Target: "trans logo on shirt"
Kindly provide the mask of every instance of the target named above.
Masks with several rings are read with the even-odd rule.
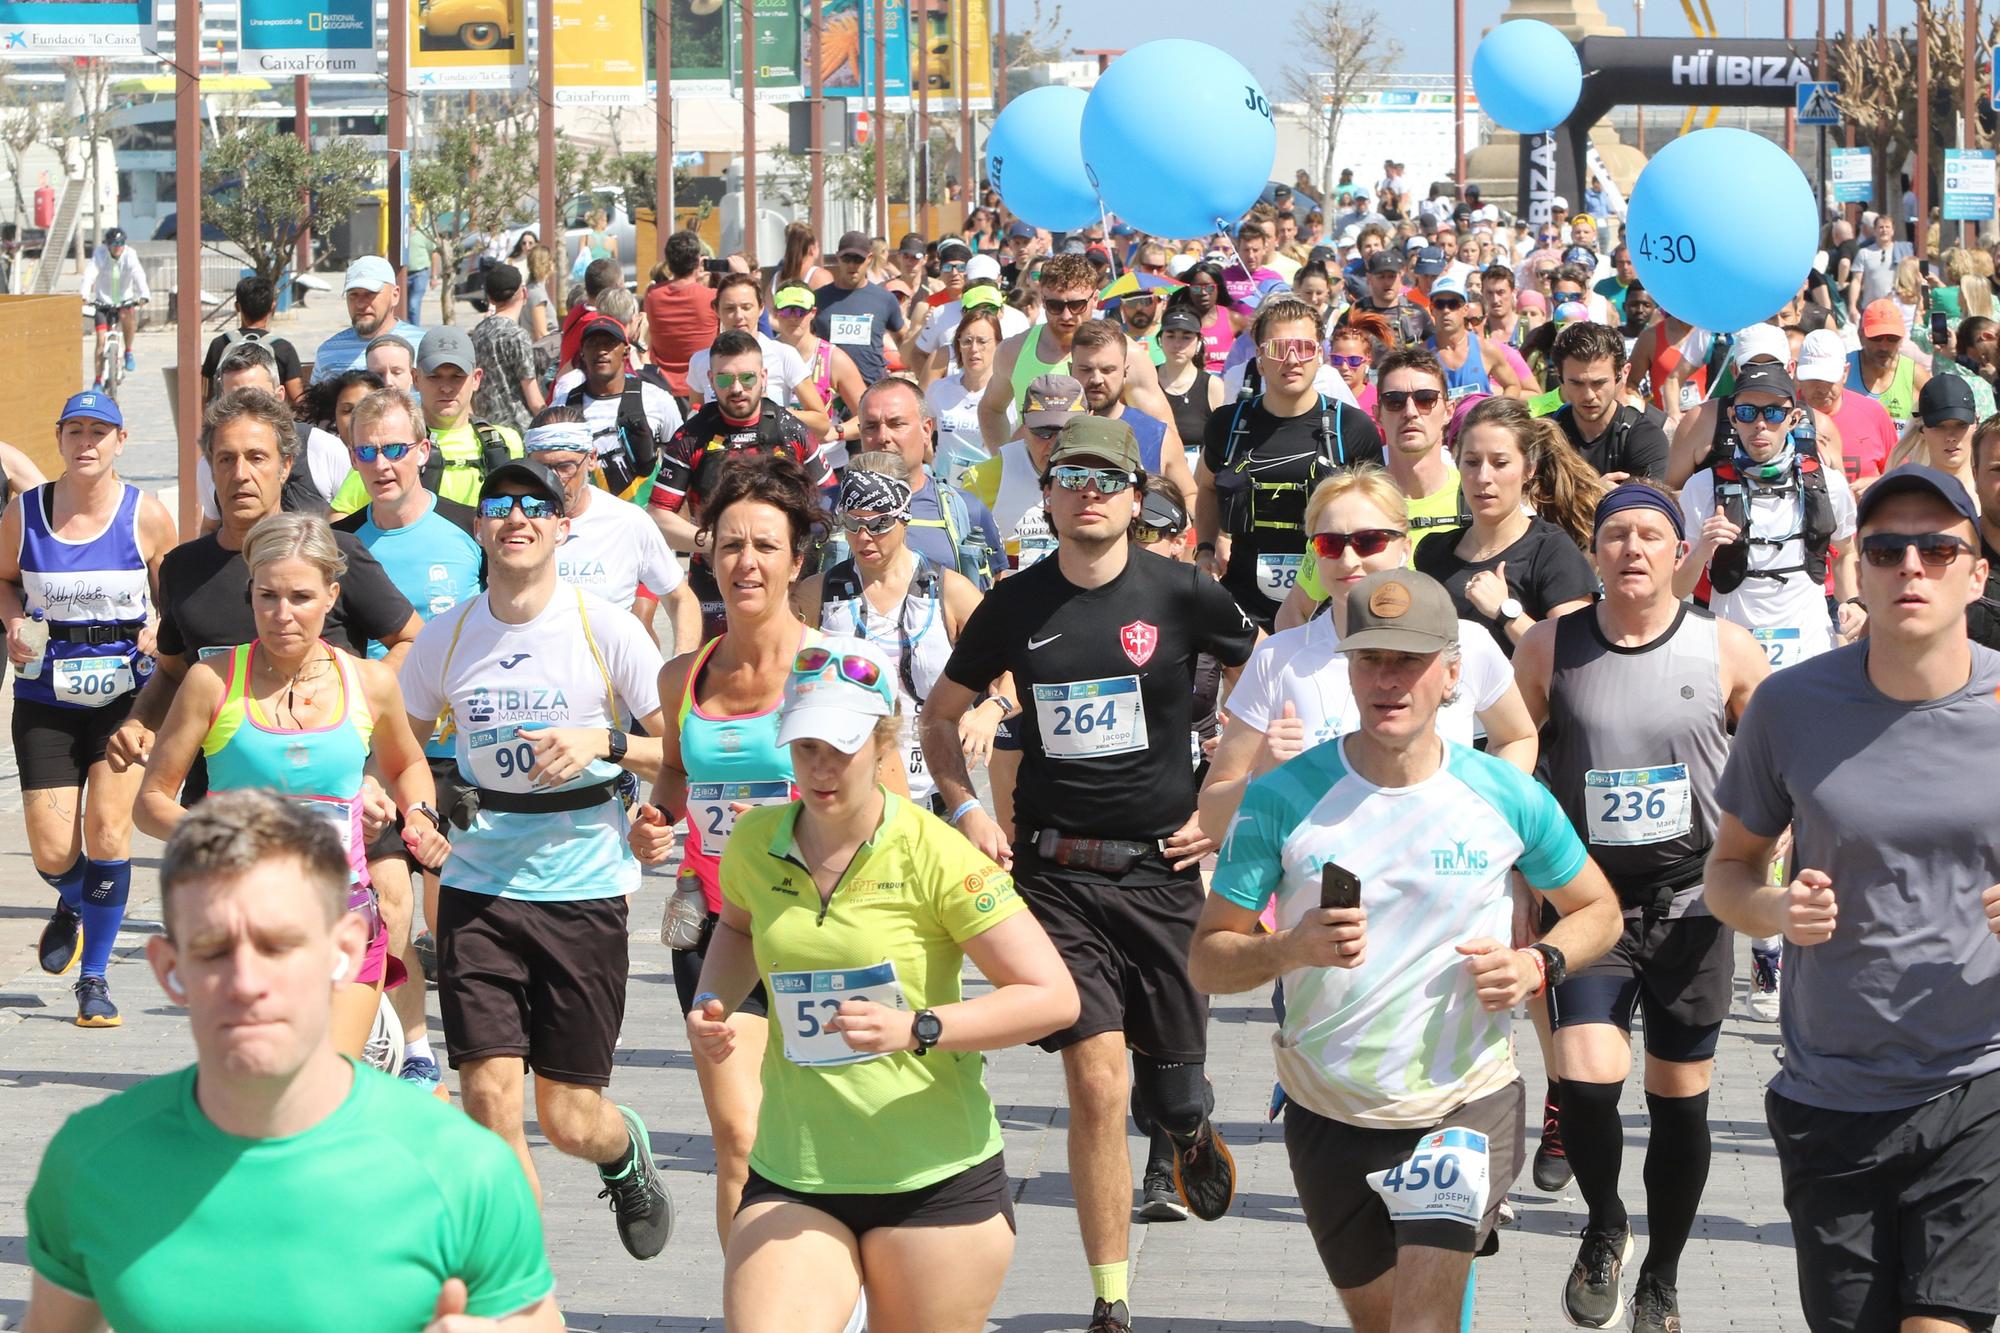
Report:
[[[1451,849],[1436,848],[1431,851],[1434,873],[1443,876],[1468,876],[1482,874],[1488,869],[1490,855],[1487,851],[1469,849],[1466,840],[1454,840]]]

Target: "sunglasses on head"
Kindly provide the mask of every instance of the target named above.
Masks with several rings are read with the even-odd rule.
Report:
[[[1350,548],[1360,557],[1372,557],[1384,551],[1394,542],[1405,538],[1406,532],[1392,529],[1366,529],[1352,532],[1324,532],[1312,534],[1309,541],[1316,555],[1330,559],[1337,559]]]
[[[1413,401],[1419,411],[1431,411],[1444,397],[1443,391],[1435,389],[1420,389],[1411,391],[1401,390],[1392,391],[1386,390],[1378,392],[1378,402],[1391,413],[1400,413]]]
[[[1759,406],[1741,402],[1732,404],[1731,415],[1738,424],[1750,424],[1761,418],[1765,425],[1778,426],[1789,416],[1793,409],[1790,403]]]
[[[1861,555],[1870,565],[1880,568],[1896,568],[1904,565],[1907,549],[1915,547],[1924,566],[1933,569],[1947,569],[1962,553],[1976,556],[1978,551],[1960,537],[1945,533],[1931,532],[1922,534],[1877,533],[1862,537],[1860,544]]]
[[[1317,340],[1308,338],[1273,338],[1262,343],[1259,348],[1260,355],[1271,361],[1279,363],[1301,363],[1311,360],[1319,354],[1320,348]]]
[[[1081,315],[1088,309],[1092,298],[1085,297],[1073,299],[1044,298],[1043,304],[1050,313],[1060,312],[1073,315]]]
[[[866,657],[851,654],[838,656],[838,673],[848,681],[867,688],[876,688],[881,680],[881,673],[877,664]],[[816,646],[802,649],[795,658],[793,670],[795,675],[808,676],[823,674],[835,660],[835,655],[826,648]]]
[[[1111,469],[1092,468],[1074,465],[1062,465],[1051,468],[1049,476],[1054,485],[1076,493],[1091,487],[1106,496],[1123,492],[1135,483],[1135,479],[1132,473]]]
[[[908,520],[906,515],[893,513],[864,518],[856,515],[842,513],[835,516],[835,523],[844,531],[851,533],[866,533],[879,537]]]
[[[554,501],[544,497],[527,495],[500,495],[481,498],[478,502],[478,512],[482,518],[492,520],[506,520],[517,506],[524,517],[533,520],[543,519],[557,516],[557,507]]]
[[[415,442],[400,442],[377,445],[357,445],[352,448],[358,462],[373,463],[378,457],[385,457],[393,462],[400,461],[418,447]]]
[[[759,372],[741,372],[737,373],[717,373],[710,376],[718,390],[734,387],[753,387],[758,379]]]

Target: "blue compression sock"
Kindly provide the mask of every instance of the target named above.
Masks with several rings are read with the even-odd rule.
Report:
[[[83,887],[87,866],[85,858],[79,853],[73,864],[66,870],[57,874],[41,871],[37,871],[45,881],[58,892],[61,901],[74,911],[80,911],[83,903]]]
[[[81,911],[83,922],[83,952],[79,975],[103,977],[125,914],[131,883],[131,869],[129,860],[107,861],[89,860]]]

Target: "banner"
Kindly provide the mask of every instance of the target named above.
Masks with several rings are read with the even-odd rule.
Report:
[[[1864,147],[1851,148],[1837,147],[1829,150],[1832,198],[1837,203],[1868,203],[1872,200],[1873,182],[1872,150]]]
[[[1971,221],[1990,220],[1995,216],[1996,198],[1996,158],[1994,150],[1964,150],[1947,148],[1945,152],[1942,218],[1948,221]]]
[[[876,94],[874,55],[873,0],[831,0],[823,6],[820,26],[810,33],[810,58],[817,61],[823,78],[825,96],[862,99],[872,104]],[[910,89],[908,75],[911,65],[906,18],[901,0],[886,4],[883,32],[887,77],[883,92],[890,110],[906,110]]]
[[[63,56],[95,57],[156,54],[156,26],[153,0],[0,0],[0,58],[23,59]]]
[[[672,93],[674,97],[723,97],[732,93],[731,74],[737,59],[733,56],[736,27],[733,18],[736,5],[728,0],[658,0],[670,4]],[[647,74],[657,66],[651,23],[646,24]]]
[[[970,24],[969,58],[967,71],[972,110],[989,111],[993,109],[992,63],[989,0],[912,0],[915,46],[912,64],[911,88],[919,88],[928,79],[930,108],[933,114],[955,115],[959,109],[960,23]]]
[[[521,90],[528,84],[525,0],[409,0],[409,82],[412,89]]]
[[[378,72],[372,0],[240,0],[238,72],[255,75],[371,76]]]
[[[757,78],[757,101],[762,102],[789,102],[804,98],[803,32],[804,22],[797,0],[753,0],[753,55]],[[742,83],[742,36],[734,5],[730,5],[730,92],[740,98]]]
[[[638,105],[645,100],[646,71],[643,66],[644,41],[641,0],[553,0],[554,32],[553,58],[555,78],[554,99],[555,106],[599,106]]]

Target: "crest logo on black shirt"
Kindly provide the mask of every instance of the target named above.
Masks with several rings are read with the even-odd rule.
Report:
[[[1123,626],[1120,631],[1120,643],[1125,653],[1135,666],[1143,667],[1149,661],[1158,644],[1158,630],[1154,625],[1141,621],[1136,621]]]

